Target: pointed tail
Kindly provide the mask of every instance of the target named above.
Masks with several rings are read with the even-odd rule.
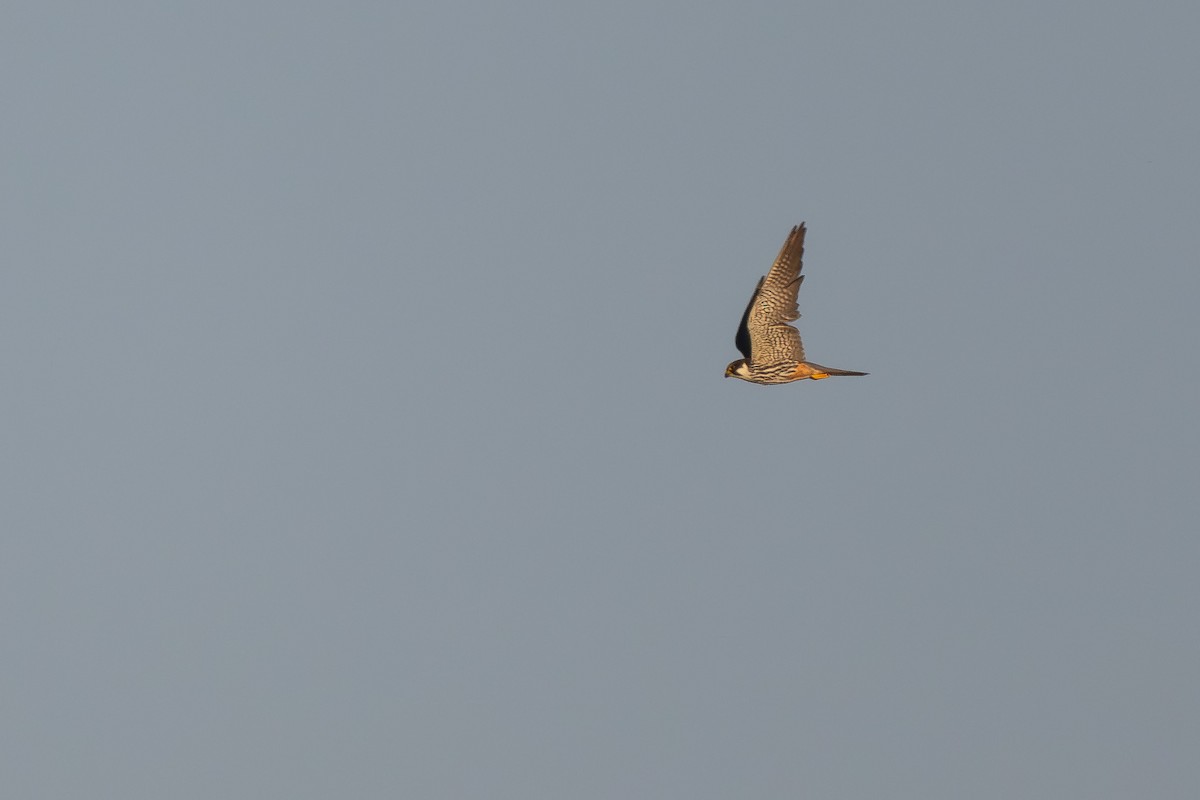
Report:
[[[807,361],[810,367],[817,369],[831,376],[864,376],[870,374],[868,373],[830,368]]]

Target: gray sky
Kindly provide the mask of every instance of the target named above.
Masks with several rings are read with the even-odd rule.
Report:
[[[1193,798],[1200,782],[1200,552],[1197,214],[1200,209],[1200,7],[1191,2],[514,3],[8,3],[0,14],[4,83],[0,329],[3,407],[0,724],[5,792],[23,798],[832,798]],[[744,302],[797,221],[809,222],[801,327],[812,360],[872,375],[768,389],[722,378]]]

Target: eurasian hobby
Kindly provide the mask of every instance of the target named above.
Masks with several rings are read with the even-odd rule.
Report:
[[[793,228],[768,274],[761,279],[744,313],[735,338],[736,346],[744,357],[729,364],[724,374],[750,382],[769,385],[788,383],[804,379],[818,380],[833,376],[861,376],[867,373],[836,369],[805,361],[804,349],[798,330],[788,323],[799,318],[797,292],[805,277],[801,274],[805,224]]]

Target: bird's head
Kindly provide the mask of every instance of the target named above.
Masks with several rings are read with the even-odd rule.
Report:
[[[748,376],[750,371],[746,363],[746,359],[740,359],[730,363],[725,370],[725,377],[736,377],[744,379]]]

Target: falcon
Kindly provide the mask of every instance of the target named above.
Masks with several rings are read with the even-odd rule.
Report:
[[[799,318],[797,294],[804,277],[801,273],[803,249],[806,228],[803,222],[793,228],[768,274],[761,278],[745,310],[735,338],[736,347],[745,357],[728,364],[724,375],[763,385],[783,384],[805,379],[819,380],[832,376],[862,376],[868,373],[830,368],[805,360],[805,352],[798,330],[788,323]]]

